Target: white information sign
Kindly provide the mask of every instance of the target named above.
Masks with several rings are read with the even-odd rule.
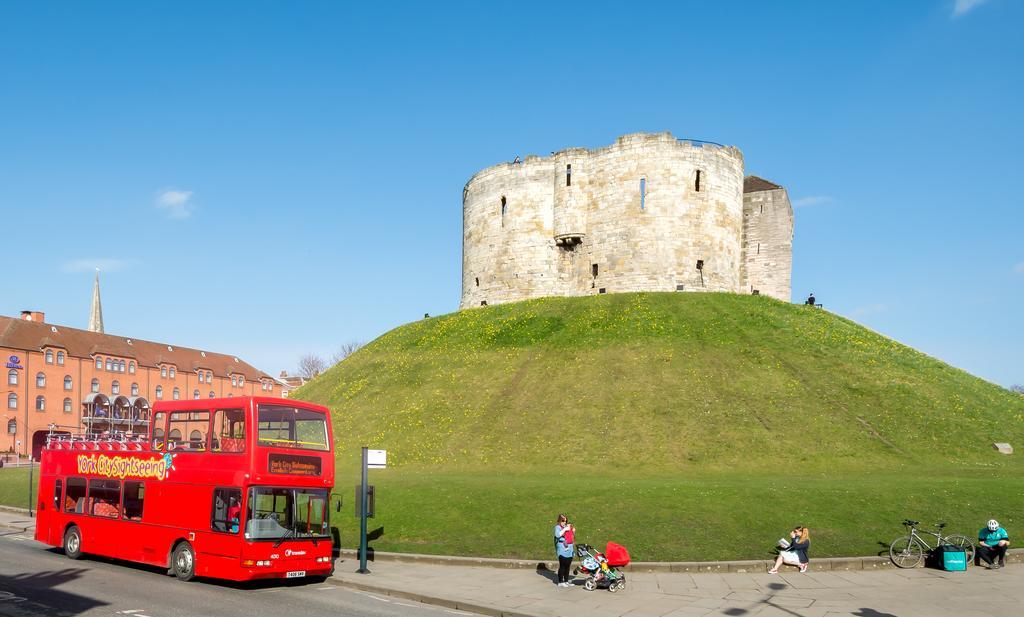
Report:
[[[372,468],[379,469],[386,468],[386,450],[381,450],[367,449],[367,458],[368,468]]]

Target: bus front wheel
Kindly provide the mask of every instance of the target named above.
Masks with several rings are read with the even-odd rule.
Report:
[[[77,526],[70,526],[65,533],[63,545],[64,551],[67,557],[74,560],[80,559],[82,555],[82,538],[80,530]]]
[[[172,570],[174,574],[179,580],[186,581],[190,581],[195,575],[195,553],[189,542],[181,542],[174,550],[172,556]]]

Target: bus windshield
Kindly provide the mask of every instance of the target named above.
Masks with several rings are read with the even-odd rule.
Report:
[[[258,445],[322,451],[330,451],[325,414],[315,411],[282,405],[260,405],[258,411]]]
[[[278,488],[255,487],[250,489],[245,535],[246,539],[267,539],[284,540],[290,538],[329,538],[328,515],[328,492],[324,489]]]

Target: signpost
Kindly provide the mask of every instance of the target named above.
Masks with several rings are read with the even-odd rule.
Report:
[[[386,450],[372,450],[363,446],[362,454],[361,483],[357,503],[360,519],[360,546],[359,550],[360,566],[356,573],[366,574],[370,572],[367,567],[367,553],[368,549],[367,532],[367,519],[374,514],[371,499],[371,488],[368,484],[368,468],[382,469],[386,467]]]

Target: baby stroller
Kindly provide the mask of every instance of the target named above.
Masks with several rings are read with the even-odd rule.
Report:
[[[613,593],[625,588],[625,574],[616,569],[628,565],[630,561],[630,557],[626,548],[613,542],[608,542],[604,553],[596,551],[593,546],[586,544],[577,544],[577,554],[581,561],[581,565],[573,570],[573,575],[585,575],[584,588],[589,591],[605,586],[609,591]]]

